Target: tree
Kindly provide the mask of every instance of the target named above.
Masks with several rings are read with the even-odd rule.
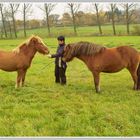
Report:
[[[57,14],[51,14],[49,17],[50,20],[50,24],[53,25],[57,25],[59,20],[59,15]]]
[[[99,29],[100,35],[102,35],[102,30],[100,21],[99,10],[99,4],[95,3],[95,7],[96,11],[97,22]]]
[[[46,16],[46,20],[48,32],[49,37],[51,35],[50,26],[50,24],[49,17],[51,13],[54,9],[56,5],[57,4],[50,3],[46,3],[45,2],[44,7],[45,8],[39,7],[43,12],[44,10],[44,12]]]
[[[36,19],[33,19],[28,21],[27,20],[29,28],[31,29],[40,27],[40,21]]]
[[[122,11],[117,8],[119,7],[116,7],[114,11],[116,16],[117,16],[117,22],[120,22],[121,20],[122,15]]]
[[[72,25],[72,21],[71,17],[69,13],[64,13],[61,20],[62,20],[62,22],[64,26],[71,25]]]
[[[9,8],[5,7],[4,10],[4,15],[5,19],[7,22],[8,26],[7,31],[11,32],[10,33],[10,38],[12,38],[12,32],[11,21],[12,19],[11,14],[11,10],[10,12]]]
[[[106,11],[105,16],[106,19],[105,19],[107,23],[110,23],[111,19],[111,11]]]
[[[75,35],[77,35],[76,23],[76,19],[75,16],[79,9],[80,5],[81,4],[69,3],[68,2],[68,6],[71,12],[72,19],[74,31]]]
[[[127,3],[122,5],[125,10],[125,14],[126,24],[127,35],[128,34],[130,33],[129,26],[132,19],[132,17],[135,12],[134,7],[137,5],[132,3],[130,4]]]
[[[11,13],[13,24],[13,26],[16,39],[17,37],[16,25],[15,18],[15,14],[17,11],[19,7],[19,4],[10,4],[11,9]]]
[[[137,24],[140,23],[140,8],[136,8],[135,10],[135,14],[133,14],[133,23]],[[132,23],[132,18],[131,21]]]
[[[115,12],[116,4],[112,4],[110,5],[111,7],[111,17],[113,30],[113,34],[116,35],[115,22]]]
[[[76,24],[79,25],[84,25],[84,22],[83,22],[85,14],[83,11],[79,11],[75,14],[76,18]]]
[[[3,11],[3,6],[4,5],[0,4],[0,9],[2,21],[4,33],[6,38],[7,38],[7,34],[5,22]]]
[[[26,30],[26,19],[28,15],[29,12],[30,14],[32,5],[30,4],[25,4],[24,2],[23,7],[23,19],[24,23],[23,21],[24,31],[24,37],[28,36],[27,35]]]

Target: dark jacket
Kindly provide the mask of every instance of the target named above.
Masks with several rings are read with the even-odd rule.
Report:
[[[52,56],[50,57],[55,58],[55,64],[59,66],[60,67],[66,67],[67,66],[65,62],[62,60],[64,47],[65,47],[65,43],[64,45],[59,45],[57,49],[56,54],[52,54]]]

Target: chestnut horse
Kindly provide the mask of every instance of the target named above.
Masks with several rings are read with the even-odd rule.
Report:
[[[122,46],[111,48],[107,48],[103,46],[92,43],[86,42],[77,42],[79,43],[75,43],[69,44],[65,46],[63,54],[63,58],[62,58],[65,62],[69,62],[70,61],[75,57],[81,60],[86,64],[88,68],[92,73],[93,75],[96,92],[100,92],[99,79],[100,81],[100,74],[101,72],[112,73],[118,72],[124,68],[127,68],[131,75],[134,82],[134,86],[133,89],[136,90],[140,89],[140,64],[139,66],[140,61],[140,57],[139,52],[135,50],[135,49],[128,46]]]
[[[12,51],[7,52],[5,51],[0,51],[0,69],[1,69],[8,72],[17,71],[17,75],[16,88],[20,86],[24,86],[25,77],[27,70],[30,66],[33,58],[35,56],[36,52],[38,52],[42,54],[48,54],[49,52],[48,48],[47,47],[40,38],[36,36],[33,36],[28,39],[30,40],[28,40],[23,43],[18,47]]]

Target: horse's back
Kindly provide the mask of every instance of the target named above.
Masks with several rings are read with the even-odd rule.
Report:
[[[129,61],[132,60],[130,61],[135,61],[139,60],[139,56],[140,56],[138,51],[136,49],[129,46],[120,46],[116,48],[117,52],[120,54],[122,59],[125,59]]]
[[[133,69],[135,67],[139,64],[140,60],[140,55],[138,51],[136,49],[129,46],[118,46],[120,47],[116,47],[116,50],[119,54],[121,58],[121,62],[123,62],[125,64],[126,68],[130,69],[131,67]]]
[[[96,60],[96,63],[101,67],[103,72],[109,72],[109,73],[113,72],[117,72],[124,68],[126,68],[133,65],[137,60],[138,63],[139,59],[139,54],[137,50],[128,46],[118,46],[120,47],[107,48],[100,54],[98,56]]]
[[[11,58],[9,59],[14,58],[15,54],[13,52],[0,50],[0,59],[8,59]]]
[[[138,54],[138,51],[136,49],[129,46],[118,46],[120,47],[116,47],[116,50],[123,55],[128,54],[134,54],[132,53]]]

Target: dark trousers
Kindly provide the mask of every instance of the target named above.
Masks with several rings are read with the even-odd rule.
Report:
[[[60,67],[57,65],[55,65],[55,82],[57,83],[66,84],[66,77],[65,73],[66,71],[66,67]]]

